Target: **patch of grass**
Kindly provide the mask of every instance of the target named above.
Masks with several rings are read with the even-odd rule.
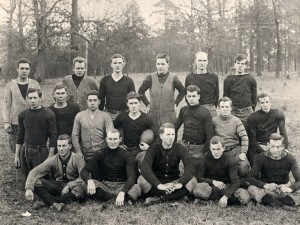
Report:
[[[8,148],[6,134],[4,133],[3,120],[1,116],[0,121],[0,146],[1,150],[0,159],[0,225],[25,224],[43,224],[47,225],[54,224],[58,225],[63,224],[87,224],[91,225],[110,224],[116,224],[120,225],[125,224],[159,225],[172,224],[192,224],[196,225],[200,224],[225,224],[232,225],[236,224],[240,225],[249,224],[253,225],[272,224],[300,224],[300,216],[298,212],[293,212],[277,208],[270,208],[253,204],[243,207],[234,206],[225,208],[219,208],[214,202],[201,202],[197,204],[192,203],[180,202],[177,204],[159,204],[146,207],[141,202],[137,202],[134,206],[127,206],[120,208],[110,205],[105,207],[100,203],[93,200],[88,200],[85,204],[73,203],[67,204],[63,211],[59,213],[49,208],[45,208],[38,210],[31,210],[33,203],[29,202],[25,200],[23,191],[18,190],[15,180],[15,170],[13,167],[13,155]],[[274,108],[281,108],[285,107],[286,123],[288,133],[290,141],[290,150],[300,161],[300,154],[299,150],[300,142],[300,113],[298,109],[300,105],[300,98],[298,77],[294,76],[289,80],[283,78],[275,79],[268,74],[264,77],[256,77],[257,80],[259,93],[263,92],[267,92],[271,94],[272,103]],[[48,80],[41,87],[44,94],[44,105],[47,106],[54,102],[51,94],[54,84],[60,81],[58,78],[52,80]],[[139,88],[144,78],[148,74],[134,74],[130,75],[135,81],[136,89]],[[26,218],[21,216],[21,213],[25,212],[30,209],[33,216]],[[220,96],[222,96],[223,84],[224,76],[220,76]],[[187,73],[178,73],[180,79],[183,83]],[[5,86],[0,84],[0,96],[3,96]],[[178,107],[180,108],[186,104],[183,100]],[[101,77],[97,77],[97,81],[100,81]],[[1,103],[0,110],[2,113],[2,105]],[[286,85],[282,84],[286,81]]]

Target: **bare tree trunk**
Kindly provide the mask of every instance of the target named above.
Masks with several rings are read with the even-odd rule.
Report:
[[[260,9],[261,5],[260,0],[255,0],[256,16],[255,20],[256,22],[256,49],[257,57],[256,66],[256,70],[257,76],[262,76],[262,54],[263,52],[262,47],[263,49],[262,42],[262,33],[261,28],[260,13]]]
[[[19,34],[20,52],[22,57],[25,54],[26,50],[25,44],[24,29],[23,18],[22,5],[22,3],[23,5],[22,0],[18,0],[18,22]]]
[[[78,39],[76,34],[80,33],[79,32],[78,21],[78,0],[72,0],[72,8],[71,21],[70,19],[71,25],[71,36],[70,43],[71,47],[70,60],[70,68],[72,71],[72,62],[73,58],[77,57],[78,55],[79,48],[78,43]]]
[[[274,15],[275,29],[277,45],[277,51],[276,64],[276,68],[275,77],[280,77],[280,73],[282,69],[282,50],[280,34],[279,29],[279,23],[277,9],[276,0],[272,0],[273,9]]]

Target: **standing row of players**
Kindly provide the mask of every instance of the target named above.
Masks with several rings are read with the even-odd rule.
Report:
[[[267,94],[263,94],[258,97],[262,109],[252,114],[257,101],[256,82],[252,76],[244,73],[247,62],[246,56],[238,55],[235,60],[236,75],[232,75],[224,80],[224,95],[229,97],[222,98],[218,102],[219,94],[218,77],[214,74],[207,72],[207,53],[200,52],[196,54],[195,61],[197,71],[188,75],[186,79],[186,91],[177,76],[168,70],[169,64],[169,57],[162,54],[158,55],[156,60],[157,72],[147,76],[139,90],[140,95],[133,92],[135,88],[131,78],[123,76],[122,71],[125,61],[122,55],[113,55],[112,60],[113,75],[101,79],[98,93],[95,81],[84,74],[85,68],[85,61],[81,58],[74,59],[74,74],[64,78],[63,83],[55,86],[53,93],[55,104],[49,107],[52,111],[41,106],[42,94],[39,90],[36,82],[28,78],[31,63],[23,59],[18,64],[19,77],[7,85],[4,100],[4,116],[5,128],[8,133],[17,134],[15,161],[17,167],[22,166],[21,170],[26,176],[29,171],[54,154],[57,136],[63,134],[72,135],[72,142],[78,157],[83,156],[89,169],[93,170],[94,166],[88,166],[95,152],[103,153],[105,148],[115,149],[119,147],[120,136],[118,132],[112,132],[113,122],[115,128],[123,128],[124,145],[122,145],[133,158],[137,157],[141,163],[144,154],[138,154],[150,147],[145,143],[140,143],[140,136],[145,129],[152,129],[161,137],[149,148],[155,151],[163,150],[150,156],[151,151],[147,151],[146,159],[150,157],[150,166],[139,180],[144,193],[153,191],[152,195],[168,194],[163,198],[173,199],[170,194],[177,190],[182,190],[184,185],[189,193],[197,186],[194,179],[190,180],[184,176],[179,178],[189,182],[179,182],[172,185],[172,181],[179,176],[177,162],[179,158],[186,162],[182,155],[176,157],[168,163],[168,154],[163,151],[171,148],[175,139],[175,134],[184,123],[183,136],[180,146],[185,146],[193,169],[203,166],[208,160],[200,160],[210,148],[213,158],[217,159],[223,155],[219,153],[214,156],[212,145],[217,144],[232,160],[224,160],[228,162],[233,161],[243,185],[250,168],[246,155],[249,146],[248,135],[250,139],[250,146],[248,156],[252,165],[254,157],[258,152],[262,152],[266,155],[265,149],[272,133],[276,133],[279,127],[281,136],[274,139],[279,144],[276,148],[281,150],[288,144],[284,121],[284,116],[281,111],[270,109],[270,98]],[[295,191],[299,188],[287,189],[287,177],[283,176],[279,178],[267,171],[267,175],[262,182],[274,182],[270,191],[279,190]],[[217,177],[221,180],[206,181],[210,186],[222,191],[227,190],[226,182],[231,181],[231,173],[228,169],[227,177],[208,174],[208,176]],[[113,181],[124,180],[124,171],[131,175],[128,168],[120,170],[115,174],[115,168],[107,168],[113,170],[105,175],[98,175],[101,181]],[[293,157],[289,154],[288,161],[289,169],[283,169],[284,175],[291,170],[298,183],[299,170]],[[185,95],[188,105],[180,109],[179,115],[176,120],[174,105],[178,105]],[[151,167],[155,154],[167,165],[160,169],[159,165]],[[149,116],[139,111],[140,99],[147,105]],[[24,108],[26,95],[30,103],[30,108],[23,111],[18,115],[17,109]],[[281,151],[280,156],[272,154],[268,157],[286,161],[286,154]],[[67,185],[63,168],[58,166],[63,184],[55,187]],[[225,197],[220,196],[220,206],[226,205],[229,196]],[[185,174],[193,177],[193,172],[187,168],[189,163],[185,163]],[[89,188],[92,184],[87,186],[87,192],[93,194],[97,188]],[[146,97],[145,92],[150,89],[150,103]],[[116,136],[110,146],[110,132]],[[208,189],[204,185],[204,189],[197,189],[196,193],[201,193]],[[45,143],[50,139],[50,147],[49,154]],[[242,120],[249,127],[247,136]],[[174,102],[174,93],[175,87],[179,93]],[[220,115],[216,116],[216,105],[219,105]],[[101,190],[107,191],[116,187],[105,188],[100,185]],[[149,188],[143,188],[145,182],[151,184]],[[212,138],[214,134],[223,137],[224,141],[220,138]],[[217,173],[227,171],[218,168]],[[175,127],[169,124],[165,127],[167,122],[172,122]],[[82,175],[82,179],[87,181],[87,176]],[[14,122],[17,116],[19,126]],[[105,112],[99,111],[98,107],[103,110],[105,105]],[[166,130],[175,132],[166,134]],[[122,180],[118,175],[122,171]],[[119,191],[126,194],[129,190],[127,186],[126,192]],[[266,186],[258,186],[268,190]],[[121,198],[117,198],[118,206]],[[67,154],[67,160],[72,154]],[[25,188],[30,191],[34,188]],[[67,93],[69,98],[66,103]],[[148,202],[153,201],[148,197]],[[285,145],[281,143],[284,139]],[[222,179],[226,180],[225,184]]]

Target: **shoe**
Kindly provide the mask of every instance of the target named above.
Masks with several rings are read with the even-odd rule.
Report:
[[[46,204],[42,201],[37,200],[37,202],[36,200],[33,206],[33,209],[36,210],[41,208],[45,206]]]
[[[265,194],[261,199],[261,203],[264,205],[271,205],[275,203],[275,201],[274,197],[269,194]]]
[[[295,201],[288,195],[285,196],[280,198],[276,199],[283,204],[287,206],[291,206],[295,205]]]
[[[161,198],[159,197],[148,197],[147,199],[146,197],[145,203],[147,206],[151,205],[155,203],[157,203],[161,201]]]
[[[52,206],[52,208],[54,208],[60,212],[63,208],[65,205],[65,203],[60,203],[54,202]]]

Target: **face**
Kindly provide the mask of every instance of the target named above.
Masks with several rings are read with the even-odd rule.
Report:
[[[113,70],[113,72],[118,73],[122,73],[123,67],[124,69],[125,64],[122,58],[113,58],[111,64],[111,66]]]
[[[59,155],[63,158],[67,157],[69,154],[72,147],[72,145],[68,143],[68,140],[57,140],[57,147]]]
[[[231,112],[232,108],[229,101],[221,101],[219,107],[220,111],[220,115],[224,117],[227,117],[231,115]]]
[[[108,132],[106,139],[106,141],[108,145],[108,146],[110,149],[114,149],[118,148],[119,145],[122,139],[121,138],[119,133],[117,131],[116,133]]]
[[[271,107],[271,102],[269,97],[265,97],[263,98],[259,98],[259,103],[261,107],[261,110],[266,113],[268,113],[270,111]]]
[[[161,58],[157,59],[156,58],[156,62],[157,72],[160,74],[166,74],[168,71],[169,65],[166,60],[167,59]]]
[[[129,109],[130,112],[135,113],[139,111],[139,109],[140,103],[138,99],[134,98],[135,99],[129,99],[127,103],[127,105]]]
[[[187,101],[190,104],[188,105],[194,106],[199,104],[200,96],[201,95],[196,92],[198,91],[191,92],[187,91],[186,97]]]
[[[41,105],[41,98],[39,97],[37,92],[31,92],[33,93],[29,93],[27,98],[28,98],[29,103],[31,108],[34,109],[36,109],[40,107]]]
[[[277,159],[281,159],[281,154],[284,149],[284,147],[282,143],[282,140],[270,140],[270,141],[267,146],[269,150],[272,157],[272,158]]]
[[[218,143],[216,144],[210,144],[210,150],[212,154],[212,156],[216,159],[222,158],[220,157],[222,156],[224,151],[225,151],[225,148],[220,144],[222,143]]]
[[[99,101],[98,96],[96,95],[89,95],[87,101],[88,109],[92,111],[94,111],[98,109]]]
[[[85,62],[81,62],[80,64],[80,62],[76,62],[74,66],[73,70],[76,76],[80,76],[78,77],[84,76],[86,67],[85,64]]]
[[[60,89],[56,89],[53,95],[56,101],[57,102],[61,102],[59,103],[65,102],[67,97],[67,93],[65,89],[66,88],[62,88]]]
[[[160,138],[162,139],[162,143],[168,147],[171,147],[175,139],[175,129],[171,128],[165,128],[164,131],[164,133],[160,134]]]
[[[244,60],[238,61],[236,61],[234,66],[236,70],[236,73],[239,74],[244,74],[245,70],[247,66],[247,61],[245,58]]]
[[[195,62],[196,68],[201,70],[205,70],[207,68],[208,62],[207,55],[203,53],[201,53],[197,55],[194,62]]]
[[[21,78],[27,78],[29,75],[30,71],[30,67],[29,63],[20,63],[17,69],[18,75]]]

